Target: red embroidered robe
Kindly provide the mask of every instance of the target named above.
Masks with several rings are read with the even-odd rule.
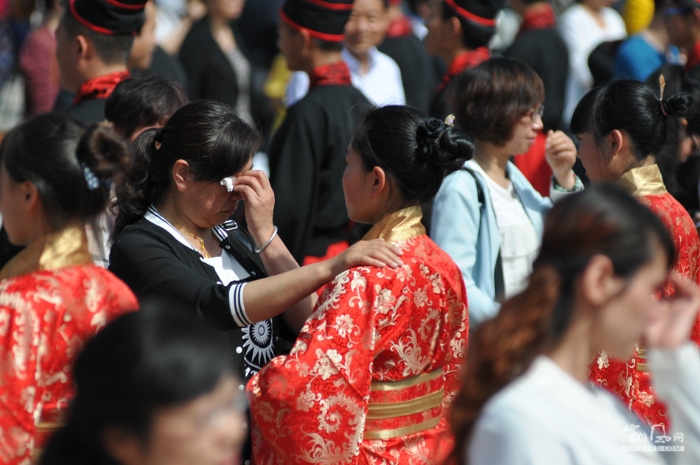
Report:
[[[397,269],[368,267],[356,267],[340,275],[328,285],[289,355],[275,358],[250,380],[247,387],[251,404],[253,451],[255,464],[398,464],[441,464],[454,445],[447,418],[448,408],[460,385],[459,374],[467,345],[468,327],[466,293],[460,271],[451,258],[428,238],[420,222],[420,207],[411,207],[390,215],[374,226],[364,239],[381,237],[403,249],[403,266]]]
[[[72,383],[72,362],[85,342],[109,321],[121,314],[138,308],[137,300],[127,286],[107,270],[94,265],[87,250],[84,230],[80,228],[69,228],[32,243],[5,265],[0,274],[0,393],[0,464],[32,464],[32,455],[41,448],[46,437],[60,425],[62,415],[74,393]]]
[[[691,218],[684,208],[666,190],[657,165],[631,169],[621,177],[617,183],[658,215],[672,236],[678,257],[674,270],[696,283],[700,282],[700,239]],[[667,416],[666,405],[658,398],[651,384],[650,374],[646,368],[645,349],[638,346],[638,350],[634,357],[626,361],[611,359],[607,353],[603,352],[598,355],[591,366],[589,380],[606,388],[622,399],[630,409],[659,431],[669,432],[669,420]],[[700,318],[695,324],[691,339],[700,346]],[[669,282],[663,290],[664,297],[671,297],[675,291]]]

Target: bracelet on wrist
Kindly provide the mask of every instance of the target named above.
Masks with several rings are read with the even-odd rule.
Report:
[[[569,190],[560,185],[557,180],[555,176],[552,177],[552,181],[554,190],[565,193],[575,192],[583,190],[584,186],[579,176],[574,173],[575,181],[573,188]]]
[[[272,242],[277,235],[278,234],[278,230],[277,226],[274,226],[274,229],[272,234],[268,240],[260,247],[256,248],[254,252],[257,254],[259,254],[265,250]]]

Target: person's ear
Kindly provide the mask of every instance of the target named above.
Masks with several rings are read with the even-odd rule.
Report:
[[[29,181],[25,181],[20,184],[20,188],[23,195],[23,199],[22,203],[24,207],[27,212],[36,212],[40,209],[42,205],[40,196],[37,188],[35,184]]]
[[[190,181],[189,164],[184,160],[180,159],[175,162],[172,171],[173,181],[175,186],[178,191],[182,192],[186,191],[188,184],[189,179]]]
[[[462,31],[462,25],[458,18],[452,16],[449,20],[449,25],[450,31],[454,39],[459,40],[461,43],[462,37],[461,39]]]
[[[629,140],[626,136],[622,131],[615,129],[610,133],[608,137],[608,141],[610,145],[611,152],[610,153],[612,158],[617,155],[626,153],[629,145]]]
[[[82,59],[86,59],[92,56],[93,50],[92,44],[83,34],[79,34],[74,38],[77,53],[78,57]]]
[[[601,307],[622,290],[625,284],[623,279],[617,276],[614,271],[614,267],[609,257],[601,254],[592,257],[583,272],[580,279],[581,297],[586,303],[595,308]]]
[[[107,429],[102,435],[102,440],[104,448],[108,455],[122,465],[135,465],[143,463],[142,456],[142,443],[132,434],[127,432],[120,428],[112,428]]]
[[[308,55],[313,47],[313,42],[314,38],[310,34],[308,30],[304,29],[297,30],[301,45],[301,49],[304,55]]]
[[[388,186],[388,182],[386,174],[384,170],[380,166],[375,166],[372,171],[368,173],[372,178],[372,198],[376,198],[384,193]]]

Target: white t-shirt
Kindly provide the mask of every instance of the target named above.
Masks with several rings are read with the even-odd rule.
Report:
[[[374,104],[379,106],[390,105],[405,105],[405,97],[400,70],[396,62],[387,55],[383,54],[374,47],[369,51],[368,72],[362,75],[360,62],[346,49],[342,49],[341,55],[350,70],[353,86],[359,90]],[[286,91],[286,105],[289,107],[305,96],[308,92],[309,84],[309,76],[303,72],[294,72],[289,81]]]
[[[581,4],[577,3],[568,8],[558,19],[558,28],[569,50],[569,75],[567,80],[566,101],[564,116],[565,121],[570,121],[574,111],[580,100],[593,85],[593,77],[588,66],[589,56],[596,46],[604,42],[624,39],[627,35],[624,23],[620,15],[611,8],[605,7],[600,11],[605,27],[601,28],[592,16]]]
[[[478,164],[476,169],[486,179],[501,238],[501,255],[506,299],[516,294],[525,288],[530,273],[540,245],[540,239],[534,226],[528,216],[511,182],[507,188],[501,187],[484,172]]]
[[[672,351],[650,351],[652,374],[657,391],[667,399],[672,413],[672,431],[666,432],[651,429],[638,417],[629,411],[620,400],[601,388],[582,383],[564,371],[551,359],[543,355],[537,358],[527,372],[494,396],[484,407],[475,425],[467,454],[471,465],[507,464],[512,465],[628,465],[697,464],[700,459],[700,398],[697,394],[697,386],[700,381],[700,357],[697,346],[689,342],[680,349]],[[683,447],[684,451],[658,453],[654,447]]]

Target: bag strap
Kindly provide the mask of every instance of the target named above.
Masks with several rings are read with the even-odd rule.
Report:
[[[499,303],[505,300],[505,289],[501,251],[499,248],[494,271],[494,277],[495,299]],[[485,193],[475,173],[472,169],[463,166],[460,170],[468,172],[473,177],[477,192],[477,200],[479,203],[479,208],[480,214],[478,231],[480,231],[481,218],[485,207]]]

